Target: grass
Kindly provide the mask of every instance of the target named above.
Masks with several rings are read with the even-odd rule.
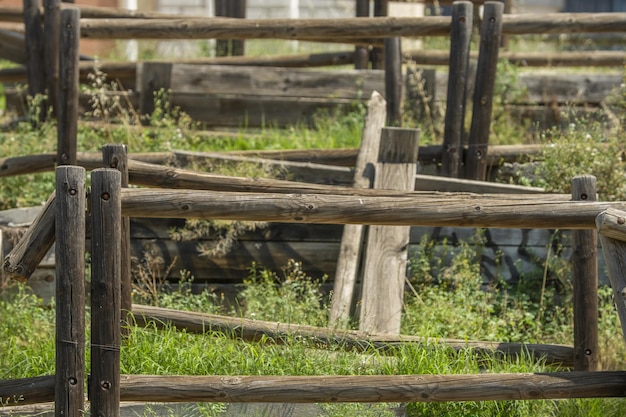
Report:
[[[305,339],[292,337],[277,345],[270,340],[253,343],[241,342],[221,333],[191,334],[153,323],[145,327],[132,326],[121,350],[121,368],[124,373],[172,375],[357,375],[448,374],[494,372],[549,372],[557,369],[526,358],[485,358],[470,349],[456,352],[439,345],[405,345],[384,353],[372,347],[364,352],[348,352],[339,345],[322,349]],[[478,264],[481,237],[479,233],[474,246],[464,243],[436,248],[433,242],[423,240],[418,252],[411,254],[411,283],[419,296],[407,292],[401,332],[422,336],[509,341],[567,343],[572,340],[571,285],[539,287],[537,276],[526,276],[514,285],[499,281],[484,284]],[[125,122],[96,129],[84,126],[79,129],[79,150],[97,152],[104,143],[123,142],[133,151],[268,149],[353,147],[359,144],[365,108],[358,106],[350,114],[334,113],[319,116],[316,130],[301,125],[285,130],[264,128],[252,139],[247,137],[206,139],[194,133],[194,124],[183,113],[169,106],[166,96],[158,96],[151,124],[155,130],[135,134],[130,125],[137,122],[132,113],[124,113],[113,103],[94,102],[94,111],[100,109],[97,117]],[[135,300],[177,309],[246,316],[252,318],[302,324],[327,325],[329,299],[320,292],[321,281],[312,280],[294,259],[282,272],[253,267],[236,308],[225,308],[216,297],[208,293],[193,295],[187,280],[175,292],[158,291],[160,282],[154,281],[135,293]],[[54,309],[43,305],[20,284],[15,284],[0,297],[0,379],[20,378],[54,373]],[[560,152],[543,154],[542,180],[561,191],[572,174],[557,175],[563,160],[574,161],[570,166],[598,174],[604,197],[623,199],[622,189],[616,187],[623,178],[623,160],[615,158],[622,148],[614,138],[620,138],[621,129],[608,135],[591,122],[583,122],[570,132],[548,132],[542,139],[551,141]],[[404,405],[409,416],[589,416],[622,415],[626,412],[626,401],[617,399],[582,399],[558,401],[499,401]],[[0,133],[0,151],[11,156],[55,151],[55,125],[45,122],[33,129],[31,122],[23,122],[15,130]],[[50,173],[6,178],[0,184],[0,209],[41,204],[55,185]],[[616,335],[621,333],[608,288],[601,287],[600,334],[604,369],[624,369],[624,346]],[[328,415],[386,415],[388,407],[345,404],[324,405]],[[499,97],[509,97],[515,76],[514,69],[504,68]],[[520,131],[503,115],[498,137],[520,137]],[[224,407],[211,405],[203,408],[203,415],[217,415]],[[569,282],[567,264],[556,266],[563,282]],[[588,152],[585,143],[592,149],[599,149],[595,145],[609,146],[610,153]],[[144,276],[154,276],[156,270],[148,270]],[[604,156],[608,159],[595,165],[597,159]],[[94,84],[95,89],[109,87]]]

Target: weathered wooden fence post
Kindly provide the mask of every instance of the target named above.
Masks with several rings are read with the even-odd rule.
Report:
[[[137,85],[140,86],[140,98],[139,109],[143,124],[149,124],[149,116],[155,111],[155,95],[161,90],[167,92],[170,88],[172,63],[154,63],[146,62],[141,65],[141,69],[140,73],[141,79],[137,81]]]
[[[603,252],[614,297],[614,300],[621,326],[623,339],[626,341],[626,225],[626,212],[614,209],[607,209],[598,215],[596,219],[596,225],[598,230]]]
[[[58,119],[57,126],[58,143],[57,148],[57,165],[75,165],[77,161],[77,139],[78,117],[79,63],[80,17],[80,10],[76,8],[68,8],[61,11],[60,47],[59,64],[59,90],[57,108]]]
[[[131,267],[130,242],[130,217],[123,217],[121,223],[121,240],[120,244],[121,250],[121,257],[120,261],[121,267],[121,308],[122,312],[121,319],[123,324],[127,318],[127,314],[131,312],[132,308],[132,290]],[[128,188],[129,184],[128,159],[127,146],[120,144],[107,144],[102,148],[103,154],[103,161],[105,166],[120,171],[121,175],[121,188]]]
[[[339,255],[338,257],[333,289],[333,294],[329,321],[332,327],[346,327],[348,322],[353,299],[354,289],[358,274],[362,251],[365,226],[361,225],[344,225]],[[355,168],[353,188],[372,188],[374,181],[374,167],[379,151],[382,129],[385,123],[386,115],[386,106],[384,98],[378,92],[373,92],[368,104],[368,108],[363,130],[361,145]]]
[[[235,18],[246,18],[246,0],[215,0],[214,4],[215,8],[215,16],[217,17],[221,16]],[[244,55],[244,40],[232,40],[218,39],[216,42],[216,56],[240,56]]]
[[[444,133],[442,163],[443,175],[449,177],[458,178],[462,161],[463,149],[466,96],[469,66],[470,46],[473,18],[473,4],[468,1],[459,1],[453,3],[451,26],[449,69],[446,109],[444,125]]]
[[[383,48],[379,47],[373,47],[371,54],[372,65],[372,69],[384,69],[385,60],[384,59],[384,53]],[[373,13],[374,17],[384,17],[388,16],[388,0],[374,0],[374,4]]]
[[[120,408],[120,343],[121,339],[120,322],[120,281],[121,267],[120,263],[121,215],[121,173],[113,169],[98,169],[91,172],[92,239],[91,262],[92,267],[91,290],[91,363],[90,388],[91,414],[95,416],[119,416]]]
[[[573,269],[572,273],[573,289],[574,324],[574,371],[594,371],[599,370],[598,315],[598,301],[597,230],[574,230],[573,235]],[[596,177],[590,175],[576,176],[572,181],[572,201],[597,201],[596,194]]]
[[[401,38],[386,38],[384,44],[385,72],[385,87],[386,93],[385,98],[387,102],[387,124],[393,126],[402,126],[402,109],[403,87],[402,63],[401,42]]]
[[[45,93],[45,74],[43,62],[44,41],[43,30],[41,23],[41,0],[24,0],[23,5],[25,32],[25,41],[28,60],[27,64],[28,86],[28,93],[32,98]],[[38,119],[37,122],[44,121],[46,114],[45,103],[41,102],[32,104],[39,106],[37,115]]]
[[[410,230],[410,226],[370,226],[368,234],[363,280],[363,290],[359,330],[371,333],[382,333],[399,334],[407,264],[407,252]],[[375,187],[380,189],[413,190],[415,185],[415,175],[419,144],[419,129],[383,128],[377,164],[375,170]]]
[[[45,87],[48,97],[47,101],[52,108],[52,115],[56,116],[59,77],[59,65],[60,23],[60,0],[44,0],[44,33],[46,41],[44,43],[44,64],[43,68],[45,72]]]
[[[357,45],[355,48],[355,69],[368,69],[369,65],[370,56],[369,49],[369,45]],[[370,13],[370,0],[356,0],[356,17],[369,17]]]
[[[503,3],[489,1],[484,4],[483,20],[481,28],[481,37],[477,69],[476,81],[474,90],[472,119],[469,138],[469,149],[467,159],[466,178],[477,180],[484,180],[486,175],[488,144],[496,75],[497,71],[498,51],[502,30]]]
[[[59,417],[84,416],[85,328],[85,196],[85,168],[73,166],[59,166],[56,171],[56,244],[55,248],[56,278],[55,306],[56,310],[56,356],[55,387],[55,415]]]

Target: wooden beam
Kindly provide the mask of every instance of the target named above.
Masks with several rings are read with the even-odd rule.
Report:
[[[626,242],[624,239],[624,225],[626,222],[626,212],[623,208],[618,210],[612,209],[608,209],[598,215],[596,221],[597,228],[600,234],[600,239],[605,260],[609,274],[609,278],[613,291],[614,301],[618,314],[621,325],[624,340],[626,340]]]
[[[348,323],[353,300],[354,290],[358,275],[360,262],[362,258],[362,250],[364,231],[363,225],[346,225],[343,230],[340,249],[334,281],[333,294],[329,318],[330,325],[345,328]],[[374,174],[373,169],[379,150],[381,133],[386,117],[386,104],[384,98],[375,91],[369,99],[367,113],[363,128],[361,145],[353,177],[353,188],[367,188],[373,187]]]
[[[56,171],[56,189],[57,203],[55,209],[56,215],[55,238],[56,289],[55,293],[56,323],[55,328],[56,354],[55,409],[56,415],[79,417],[84,413],[85,361],[85,213],[86,207],[85,168],[73,166],[59,166]]]
[[[141,189],[122,190],[122,205],[124,215],[134,217],[187,218],[198,218],[232,220],[248,220],[295,223],[351,224],[408,225],[470,227],[587,229],[595,227],[595,217],[608,208],[626,209],[626,202],[577,202],[534,199],[519,199],[512,195],[496,199],[481,195],[443,198],[439,196],[427,197],[417,194],[396,197],[390,196],[388,191],[380,197],[353,195],[294,194],[285,199],[285,195],[261,193],[233,193],[187,190]],[[393,216],[388,215],[393,209]]]
[[[598,337],[598,266],[597,251],[598,243],[596,230],[575,230],[573,234],[572,278],[573,288],[574,334],[575,359],[574,370],[581,371],[596,371],[600,369],[600,354]],[[576,176],[572,181],[572,201],[597,201],[596,190],[596,177],[589,175]]]
[[[321,19],[238,19],[216,18],[152,19],[141,20],[133,19],[83,19],[81,23],[82,36],[93,39],[276,39],[303,40],[363,44],[376,44],[380,38],[393,37],[450,36],[450,19],[446,17],[394,17]],[[536,14],[504,15],[502,22],[502,32],[508,34],[608,33],[615,32],[622,33],[626,19],[626,13],[548,13]]]
[[[550,364],[560,364],[569,368],[573,363],[573,351],[572,346],[537,344],[492,342],[442,338],[426,338],[418,336],[379,334],[372,334],[359,331],[272,322],[191,312],[134,304],[133,311],[137,323],[143,324],[154,322],[158,324],[168,323],[179,329],[189,332],[203,334],[209,331],[218,331],[230,336],[253,342],[265,341],[278,343],[289,337],[300,336],[324,345],[334,345],[359,351],[374,348],[385,351],[395,346],[408,343],[415,343],[429,345],[444,345],[457,351],[470,348],[480,353],[489,354],[497,353],[513,356],[529,353],[537,360],[545,360]]]
[[[156,376],[124,376],[121,381],[123,401],[178,402],[296,402],[300,403],[351,402],[427,402],[550,399],[625,397],[623,386],[626,382],[626,371],[608,372],[576,372],[509,374],[447,375],[336,376],[174,376],[170,377]]]
[[[364,332],[394,334],[400,334],[401,316],[404,303],[404,292],[406,277],[410,226],[384,226],[374,225],[369,228],[365,253],[359,329]],[[378,157],[375,167],[374,188],[379,189],[389,189],[405,191],[413,190],[415,184],[414,175],[415,175],[420,133],[417,129],[383,128]]]
[[[524,400],[582,398],[623,398],[626,381],[626,371],[606,371],[599,372],[515,373],[491,374],[430,375],[340,376],[179,376],[123,375],[121,379],[121,401],[159,402],[247,402],[325,403],[348,402],[436,402],[459,401]],[[19,380],[19,384],[26,387],[34,382],[41,386],[38,392],[27,388],[22,391],[29,399],[41,398],[40,402],[48,400],[53,394],[53,387],[48,386],[51,376]],[[0,381],[0,392],[4,394],[3,385]]]

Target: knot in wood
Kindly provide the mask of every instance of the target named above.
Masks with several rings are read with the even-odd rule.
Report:
[[[626,223],[626,219],[625,219],[622,217],[618,217],[617,219],[617,223],[621,225],[624,225]]]
[[[622,298],[626,298],[626,287],[625,287],[621,289],[620,294]]]

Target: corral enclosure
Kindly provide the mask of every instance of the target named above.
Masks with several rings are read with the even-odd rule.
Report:
[[[425,235],[437,240],[446,235],[452,245],[469,236],[468,227],[496,227],[486,231],[488,256],[485,269],[486,281],[501,273],[514,280],[521,274],[544,268],[545,277],[545,253],[558,248],[558,243],[552,242],[556,229],[594,229],[594,220],[598,221],[599,229],[608,216],[613,221],[610,226],[619,230],[624,221],[619,212],[612,217],[604,210],[625,208],[623,202],[611,203],[595,203],[595,189],[578,190],[571,196],[543,194],[541,189],[490,184],[475,180],[484,180],[490,167],[499,164],[504,157],[496,161],[497,149],[487,143],[491,108],[483,112],[487,119],[487,138],[480,137],[485,131],[484,127],[475,132],[473,119],[469,144],[455,141],[454,135],[446,134],[443,145],[417,147],[417,140],[412,147],[399,145],[402,151],[387,149],[388,143],[394,143],[393,137],[404,135],[419,137],[414,130],[404,129],[382,128],[381,134],[389,140],[381,143],[381,152],[370,160],[369,164],[378,164],[375,172],[380,173],[385,165],[398,165],[419,162],[420,169],[450,177],[458,177],[465,173],[471,180],[452,180],[447,183],[436,178],[417,174],[416,165],[409,165],[408,191],[399,190],[394,194],[384,191],[388,188],[379,184],[377,191],[350,189],[345,187],[356,183],[359,173],[365,175],[366,166],[361,166],[363,172],[359,171],[359,163],[363,150],[352,150],[350,162],[342,165],[316,165],[310,162],[316,159],[313,153],[308,154],[303,165],[290,163],[287,151],[282,156],[284,162],[272,162],[293,173],[289,180],[300,179],[289,185],[283,181],[267,182],[257,179],[220,178],[191,172],[182,168],[163,167],[155,164],[160,156],[150,155],[129,155],[128,172],[131,184],[166,187],[162,192],[140,189],[114,190],[124,183],[109,170],[98,170],[98,182],[108,175],[116,179],[109,184],[97,183],[105,190],[92,193],[92,206],[103,204],[102,222],[95,222],[90,239],[98,241],[103,249],[105,263],[93,262],[104,269],[115,264],[128,261],[128,254],[115,247],[119,241],[126,242],[125,237],[117,235],[116,225],[122,224],[122,215],[132,216],[131,233],[135,240],[131,244],[134,254],[140,256],[147,251],[152,251],[163,258],[165,263],[179,259],[174,270],[186,269],[192,272],[199,283],[205,282],[218,293],[228,292],[228,285],[240,282],[252,260],[274,269],[279,268],[290,259],[302,260],[307,270],[314,274],[333,276],[338,268],[336,258],[341,251],[341,224],[368,224],[388,231],[390,227],[422,226],[412,228],[405,241],[393,241],[392,256],[382,261],[400,265],[402,279],[406,268],[406,248],[409,243],[417,245]],[[135,104],[140,113],[147,114],[152,113],[151,100],[154,92],[163,88],[171,90],[173,104],[178,104],[193,117],[204,122],[210,127],[236,127],[256,125],[267,123],[287,125],[291,122],[312,122],[313,112],[322,107],[352,106],[357,101],[373,103],[375,95],[370,93],[377,90],[384,91],[387,98],[387,124],[402,124],[401,104],[404,98],[409,102],[409,107],[416,107],[425,101],[423,96],[420,102],[405,89],[409,76],[402,73],[403,58],[398,47],[399,43],[384,41],[388,53],[383,60],[386,70],[369,70],[363,73],[353,70],[347,71],[347,87],[342,87],[339,73],[319,71],[311,79],[312,71],[281,69],[271,71],[248,66],[237,69],[227,66],[213,66],[184,63],[162,63],[124,64],[124,70],[131,73],[130,80],[134,80],[139,92],[121,93]],[[240,236],[233,251],[223,257],[215,257],[208,260],[194,257],[196,242],[173,243],[169,238],[171,226],[181,224],[179,220],[171,220],[170,216],[175,218],[196,217],[221,218],[233,220],[259,220],[272,222],[267,228]],[[531,100],[526,103],[516,102],[512,105],[530,105],[558,114],[560,104],[579,105],[582,110],[592,107],[601,107],[611,85],[619,85],[621,75],[610,75],[598,82],[585,74],[577,80],[570,76],[568,88],[558,89],[559,83],[548,77],[538,80],[529,75],[527,85],[540,84],[539,92],[529,87]],[[461,65],[455,55],[464,51],[454,51],[454,44],[450,52],[449,73],[441,77],[435,72],[422,72],[432,83],[423,85],[431,94],[422,112],[431,112],[438,99],[445,107],[446,126],[452,125],[459,114],[452,114],[450,103],[458,99],[453,94],[470,90],[469,79],[474,77],[469,65],[469,51],[465,51],[465,64]],[[42,170],[51,169],[58,160],[68,162],[72,165],[82,165],[92,169],[102,165],[120,168],[119,159],[100,160],[92,155],[78,155],[74,144],[60,133],[59,137],[58,156],[37,157],[35,163],[29,158],[4,158],[3,165],[6,174],[18,174],[29,169]],[[573,396],[622,396],[623,373],[605,375],[607,382],[597,382],[587,375],[575,375],[591,386],[587,391],[584,386],[585,382],[574,382],[581,388],[576,392],[561,388],[544,393],[544,398],[557,398],[567,392]],[[485,62],[489,52],[481,49],[477,62],[475,87],[483,96],[474,95],[474,116],[479,113],[478,107],[491,101],[492,97],[483,92],[493,90],[493,78],[483,81],[480,76],[494,69],[497,53]],[[73,223],[75,233],[57,234],[56,239],[62,238],[63,243],[56,253],[64,255],[62,262],[77,262],[68,258],[66,250],[76,250],[83,244],[82,225]],[[311,393],[296,380],[291,380],[304,401],[337,401],[336,391],[346,382],[338,379],[326,393]],[[575,341],[575,365],[578,369],[593,370],[593,355],[579,352],[597,352],[595,347],[590,348],[586,345],[591,338]],[[141,380],[130,377],[118,385],[118,378],[113,385],[122,388],[122,398],[145,400],[157,391],[132,391],[134,384]],[[407,396],[395,394],[382,398],[414,401],[430,400],[419,383],[414,386],[412,381],[407,381],[412,393]],[[365,401],[370,398],[368,383],[381,384],[381,381],[362,381],[357,378],[353,381],[366,393],[359,397],[357,388],[348,397],[340,397],[340,401]],[[37,240],[51,242],[55,238],[49,235],[50,222],[55,223],[48,213],[47,221],[39,217],[27,232],[43,238],[42,225],[47,224],[45,238]],[[87,20],[81,30],[82,36],[102,38],[107,30],[95,20]],[[229,391],[235,401],[250,401],[257,397],[249,395],[249,386],[238,386]],[[117,26],[119,37],[127,38],[155,35],[156,31],[141,34],[141,30],[131,35],[133,24],[129,21],[127,27]],[[23,264],[15,261],[16,251],[11,251],[4,268],[18,274]],[[180,397],[176,401],[191,400],[214,401],[219,398],[205,392],[200,394]],[[451,73],[460,70],[456,75],[467,80],[469,85],[441,90],[439,86],[458,81]],[[440,34],[450,31],[450,21],[432,17],[436,22],[434,31]],[[229,155],[242,161],[259,163],[255,158],[269,159],[268,154]],[[438,400],[464,400],[477,397],[477,393],[468,391],[464,395],[439,396]],[[106,202],[111,197],[120,199],[119,212],[106,213]],[[94,279],[103,279],[109,272],[124,280],[130,278],[119,271],[95,271]],[[26,400],[34,402],[50,397],[51,383],[45,379],[41,397]],[[624,15],[617,15],[616,19],[604,16],[608,21],[604,30],[623,23]],[[117,399],[98,398],[105,407],[119,407],[119,394]],[[63,203],[48,203],[43,213],[58,204],[68,204],[80,213],[83,208],[71,205],[72,198],[68,197]],[[479,398],[486,399],[511,398],[511,393],[496,392]],[[583,328],[589,323],[593,324],[593,313],[581,320],[579,316],[575,328]],[[581,255],[580,263],[587,274],[596,265]],[[517,17],[510,17],[503,33],[515,33],[515,24]],[[93,292],[104,305],[111,295],[104,289],[101,293]],[[147,381],[167,397],[167,388],[163,388],[156,379]],[[96,350],[108,343],[119,346],[119,340],[102,340],[95,344]],[[302,105],[308,109],[293,117],[286,112]],[[95,226],[105,226],[108,214],[112,216],[111,229],[96,230]],[[375,36],[389,39],[388,28],[379,28]],[[1,75],[18,79],[26,74],[7,71]],[[110,377],[119,378],[119,369],[105,367]],[[78,79],[78,65],[63,68]],[[586,251],[594,252],[597,245],[593,239],[585,244]],[[122,297],[129,295],[129,287],[126,281],[121,281]],[[81,184],[80,171],[69,166],[68,174],[77,175],[77,183]],[[103,327],[118,327],[116,321],[105,318],[109,321],[100,322]],[[176,32],[178,22],[158,22]],[[278,392],[270,401],[285,401],[288,396]],[[594,291],[597,283],[591,279],[586,282],[586,289]],[[383,45],[376,40],[366,39],[373,42],[372,57],[376,56],[375,49]],[[337,188],[316,186],[320,183],[344,186],[343,192]],[[621,232],[606,232],[611,239],[621,239]],[[229,157],[204,154],[193,158],[225,158]],[[57,221],[76,222],[76,218],[57,217]],[[546,382],[539,375],[531,383],[540,385]],[[237,57],[215,62],[226,64],[236,62]],[[586,21],[590,26],[583,30],[593,31],[595,27],[592,19]],[[623,54],[612,54],[613,63],[623,58]],[[74,117],[69,123],[69,137],[76,122]],[[303,91],[317,91],[317,96],[308,97]],[[119,306],[113,304],[112,317],[119,313]],[[485,23],[483,32],[497,29]],[[146,216],[166,219],[158,221],[142,219]],[[315,174],[304,174],[305,168],[315,169]],[[34,264],[40,253],[25,262]],[[320,37],[319,33],[314,32],[303,37]],[[498,11],[492,2],[486,10]],[[76,88],[71,103],[79,99]],[[502,15],[495,15],[494,20],[502,23]],[[351,65],[357,61],[357,56],[348,59]],[[417,27],[427,21],[412,21]],[[200,385],[207,385],[208,380],[197,380]],[[519,398],[518,388],[514,388],[514,398]],[[63,196],[63,188],[56,188],[59,196]],[[386,19],[386,24],[393,28],[394,22]],[[317,57],[309,56],[303,59],[309,62]],[[140,163],[141,158],[150,159],[149,163]],[[277,390],[286,381],[277,381]],[[201,32],[205,22],[197,22]],[[290,185],[299,191],[286,191]],[[152,208],[147,206],[156,201],[161,201]],[[542,231],[529,231],[537,225]],[[415,189],[426,191],[422,194],[414,193]],[[499,45],[500,39],[496,36],[494,45]],[[341,55],[334,55],[331,59],[342,59]],[[58,393],[63,383],[56,383]],[[314,227],[304,223],[321,223]],[[368,259],[379,259],[369,253]],[[532,19],[522,20],[527,26]],[[80,308],[79,299],[73,307]],[[368,106],[368,118],[373,114]],[[193,188],[212,191],[192,191]],[[591,94],[599,91],[597,99]],[[606,241],[608,247],[616,242]],[[365,142],[367,121],[363,136]],[[77,25],[76,20],[67,28]],[[220,387],[221,393],[229,388]],[[610,87],[600,89],[604,83]],[[490,197],[484,193],[497,193]],[[213,122],[202,118],[212,117]],[[617,292],[621,287],[614,283]],[[530,261],[524,266],[520,261]],[[498,382],[498,377],[488,383]],[[306,26],[299,27],[306,33]],[[412,160],[405,160],[414,153]],[[276,33],[281,34],[279,24]],[[211,37],[204,33],[199,37]],[[366,81],[372,75],[373,82]],[[463,96],[463,108],[467,105]],[[582,182],[592,181],[585,177]],[[176,158],[186,156],[179,153]],[[230,86],[228,80],[235,80]],[[567,201],[571,199],[588,201]],[[219,37],[227,37],[225,32]],[[68,94],[65,90],[58,94]],[[455,226],[466,227],[459,230]],[[563,379],[559,374],[555,379]],[[475,173],[471,168],[476,165]],[[77,106],[71,111],[77,112]],[[364,292],[373,290],[364,288]],[[404,280],[399,283],[404,287]],[[461,191],[467,194],[456,194]],[[78,285],[74,282],[67,285]],[[82,291],[71,291],[75,294]]]

